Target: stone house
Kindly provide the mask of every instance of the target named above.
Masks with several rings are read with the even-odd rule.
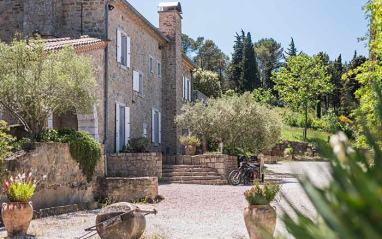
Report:
[[[92,115],[76,115],[72,113],[58,116],[51,116],[48,120],[48,127],[52,127],[57,129],[68,126],[83,131],[87,131],[96,139],[105,144],[105,148],[108,153],[118,152],[131,138],[146,137],[152,142],[150,151],[157,152],[163,152],[168,155],[179,154],[181,148],[178,141],[178,137],[183,131],[176,126],[174,121],[175,117],[180,111],[181,106],[186,102],[192,101],[192,73],[196,68],[195,64],[182,53],[181,41],[182,29],[182,10],[180,2],[164,3],[159,4],[159,28],[155,27],[126,0],[13,0],[0,0],[0,40],[5,41],[10,41],[16,32],[21,32],[25,37],[30,37],[37,33],[46,39],[46,50],[59,50],[63,45],[73,45],[78,53],[92,56],[94,71],[98,84],[98,102]],[[2,119],[11,121],[3,111]]]

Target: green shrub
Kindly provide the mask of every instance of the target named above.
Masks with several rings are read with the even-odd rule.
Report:
[[[12,148],[10,144],[14,139],[12,136],[4,132],[10,131],[9,130],[8,126],[7,128],[7,123],[4,121],[0,121],[0,161],[1,161],[10,154]]]
[[[339,130],[339,124],[338,119],[335,113],[331,110],[330,110],[322,117],[323,125],[323,130],[325,130],[327,132],[334,134],[338,132]]]
[[[86,177],[89,183],[91,181],[97,164],[101,157],[101,144],[94,139],[88,132],[78,132],[71,130],[65,129],[67,130],[60,131],[61,135],[60,133],[59,137],[63,143],[69,143],[70,147],[70,152],[73,158],[78,162],[83,173]]]
[[[128,145],[124,146],[120,152],[123,153],[145,153],[150,144],[150,142],[147,138],[143,137],[140,138],[133,138],[128,141]]]
[[[252,189],[245,191],[244,195],[246,199],[250,205],[266,205],[273,201],[276,195],[280,189],[280,186],[276,184],[266,183],[261,188],[259,183],[257,182],[256,181],[256,185],[251,188]]]
[[[36,141],[39,142],[58,142],[60,141],[59,136],[57,131],[51,128],[47,128],[37,137]]]
[[[24,144],[31,143],[31,139],[29,138],[25,138],[26,137],[22,138],[22,139],[11,142],[12,152],[17,152],[23,149],[22,148],[22,147]]]
[[[180,144],[182,144],[184,146],[193,146],[195,147],[200,146],[201,142],[199,138],[195,136],[191,135],[187,135],[189,136],[180,136],[179,139]]]

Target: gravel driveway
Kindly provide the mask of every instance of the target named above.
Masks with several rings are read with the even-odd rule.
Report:
[[[164,184],[159,186],[159,191],[166,199],[157,205],[140,206],[144,208],[156,208],[159,212],[157,216],[151,215],[147,216],[147,226],[145,238],[176,238],[189,239],[248,238],[243,217],[243,210],[247,205],[242,193],[250,187],[244,186],[215,186],[193,185]],[[269,172],[267,176],[269,180],[277,180],[282,186],[282,192],[293,201],[293,203],[314,218],[315,211],[310,202],[291,173],[302,174],[308,172],[309,176],[319,185],[323,185],[328,182],[328,164],[323,162],[291,162],[289,163],[280,163],[276,165],[267,165]],[[83,229],[93,225],[98,211],[74,213],[32,221],[29,232],[43,239],[48,238],[74,238],[83,234]],[[281,206],[288,210],[284,200],[280,200],[272,204],[281,215]],[[278,218],[276,232],[286,235],[286,230]],[[0,230],[0,237],[6,235],[5,229]]]

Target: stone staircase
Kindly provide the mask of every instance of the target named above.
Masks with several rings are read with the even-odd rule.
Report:
[[[228,180],[225,180],[218,174],[216,169],[200,165],[163,165],[162,180],[167,183],[188,184],[214,185],[226,185]]]

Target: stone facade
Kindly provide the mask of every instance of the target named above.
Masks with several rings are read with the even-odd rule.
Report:
[[[127,202],[139,200],[143,198],[155,198],[158,194],[158,177],[125,178],[117,177],[119,178],[109,178],[101,180],[96,195],[97,198],[103,199],[108,198],[113,200],[113,202]]]
[[[16,30],[28,37],[37,32],[45,38],[68,37],[76,38],[85,35],[102,39],[106,39],[109,43],[107,48],[88,51],[80,54],[90,55],[94,61],[94,74],[97,78],[98,85],[97,92],[99,101],[95,108],[94,114],[77,116],[77,123],[73,117],[59,120],[58,127],[69,126],[83,131],[87,131],[96,139],[105,144],[105,148],[108,153],[113,153],[117,151],[117,131],[116,108],[121,106],[129,108],[129,138],[135,138],[144,136],[153,141],[153,109],[161,115],[160,142],[152,143],[148,151],[174,155],[180,152],[178,137],[183,131],[176,126],[174,120],[184,103],[182,95],[182,76],[192,79],[192,72],[196,67],[193,62],[183,55],[181,46],[182,24],[181,12],[174,10],[162,9],[159,13],[159,29],[155,27],[142,16],[127,0],[116,0],[110,3],[114,9],[107,12],[107,0],[33,0],[29,1],[15,0],[0,0],[0,19],[3,24],[0,27],[0,39],[4,41],[10,41]],[[117,30],[123,31],[130,39],[130,65],[123,68],[117,59]],[[139,71],[143,76],[143,92],[139,93],[133,90],[133,71]],[[149,68],[150,56],[153,60],[153,72]],[[158,73],[158,63],[161,63],[161,77]],[[104,63],[107,56],[108,62]],[[104,92],[107,87],[109,92]]]
[[[30,170],[38,180],[47,174],[47,179],[39,184],[33,197],[34,209],[38,209],[82,203],[83,202],[94,202],[94,192],[96,188],[96,183],[97,179],[104,178],[104,157],[99,161],[92,181],[88,183],[80,168],[78,163],[70,156],[69,144],[55,143],[37,143],[35,149],[21,156],[9,159],[5,161],[5,168],[12,173],[21,173]],[[4,195],[0,201],[5,201]]]
[[[108,176],[113,177],[155,177],[162,178],[162,153],[127,153],[125,154],[113,154],[107,156],[108,168]]]
[[[230,156],[222,154],[202,154],[204,155],[188,156],[164,156],[163,160],[163,164],[172,165],[199,165],[209,167],[217,170],[218,174],[227,180],[230,172],[238,168],[238,161],[236,156]]]

